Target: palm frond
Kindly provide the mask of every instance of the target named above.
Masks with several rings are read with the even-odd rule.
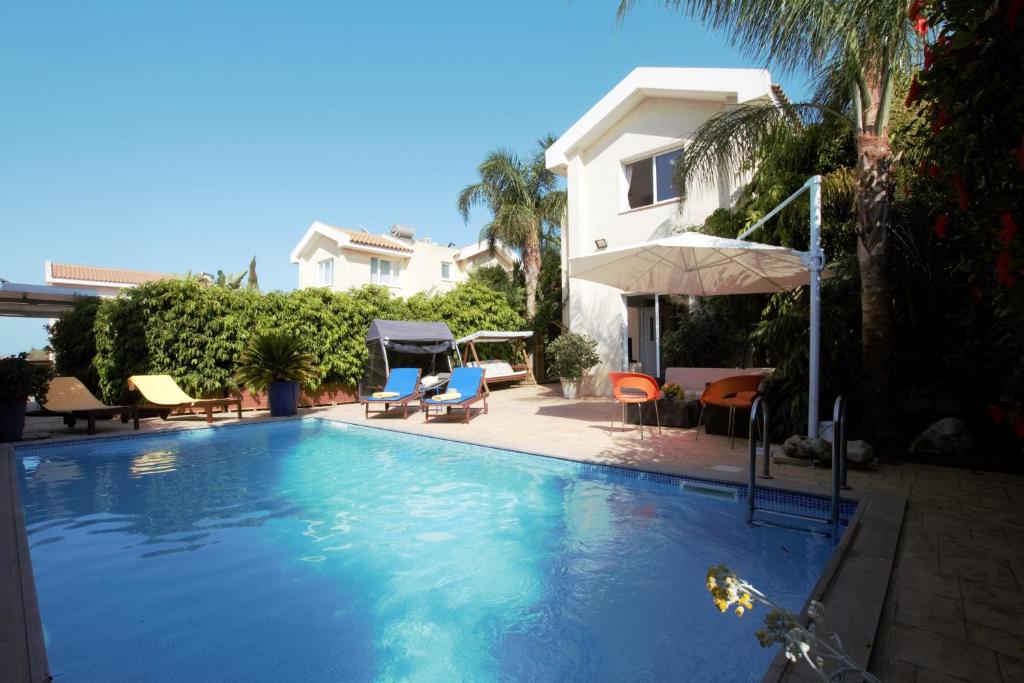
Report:
[[[691,183],[699,185],[712,185],[724,169],[742,169],[766,154],[780,141],[780,132],[800,126],[816,123],[827,117],[849,124],[849,119],[839,112],[831,110],[814,103],[781,104],[745,104],[713,116],[698,129],[675,170],[675,185],[682,191]]]

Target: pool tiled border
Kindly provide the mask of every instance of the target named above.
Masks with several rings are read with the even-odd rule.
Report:
[[[315,416],[300,416],[247,422],[184,427],[137,434],[64,438],[16,445],[0,444],[0,508],[5,516],[0,521],[0,597],[0,613],[22,615],[9,633],[0,629],[0,663],[13,663],[13,682],[37,683],[50,680],[26,537],[15,468],[15,453],[66,447],[97,439],[108,440],[140,439],[176,436],[199,429],[244,429],[277,422],[299,420],[321,420],[412,437],[428,438],[521,456],[534,456],[599,471],[614,471],[621,476],[667,483],[690,482],[731,489],[745,495],[746,486],[738,481],[656,471],[481,444],[466,440],[412,433],[383,426],[362,424],[343,419]],[[906,505],[906,498],[881,494],[853,495],[843,497],[843,515],[854,509],[837,546],[801,612],[801,620],[807,621],[806,607],[813,598],[827,604],[831,616],[830,625],[837,628],[854,660],[866,667],[881,616]],[[813,500],[828,506],[827,498],[786,482],[785,487],[759,486],[757,499],[782,503]],[[762,681],[803,680],[805,675],[793,667],[779,650]]]
[[[25,524],[16,473],[14,449],[9,445],[0,443],[0,616],[0,667],[4,680],[13,683],[45,683],[52,680],[49,670],[28,545],[25,530]]]

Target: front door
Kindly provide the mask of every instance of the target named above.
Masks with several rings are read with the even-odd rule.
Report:
[[[655,307],[639,307],[638,312],[638,340],[637,357],[641,364],[643,373],[657,376],[657,358],[658,346],[656,338],[656,326],[655,321],[656,311]]]

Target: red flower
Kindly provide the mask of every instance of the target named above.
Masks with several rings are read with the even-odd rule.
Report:
[[[961,178],[957,175],[952,178],[952,183],[957,194],[957,200],[958,206],[961,211],[966,211],[968,207],[971,198],[971,194],[965,187]]]
[[[971,284],[970,287],[971,294],[978,304],[983,303],[983,294],[981,288],[975,284]]]
[[[1010,254],[1006,250],[997,255],[995,263],[996,277],[998,282],[1005,287],[1012,287],[1015,283],[1015,276],[1011,273],[1012,261]]]
[[[947,234],[948,222],[948,217],[944,214],[938,214],[935,218],[933,227],[936,235],[939,240],[944,240]]]
[[[926,3],[926,0],[914,0],[911,4],[908,10],[908,18],[913,22],[917,22],[921,11],[924,7]]]
[[[1007,18],[1007,22],[1011,30],[1015,30],[1019,14],[1022,8],[1022,0],[1013,0],[1008,8],[1006,16]]]
[[[1017,158],[1020,168],[1024,170],[1024,135],[1022,135],[1020,147],[1016,148],[1012,148],[1009,153]]]
[[[920,97],[920,85],[916,77],[914,75],[905,100],[905,105],[909,107]]]
[[[991,404],[988,409],[988,415],[993,422],[997,424],[1002,423],[1006,417],[1006,410],[1001,405],[995,404]]]
[[[1012,422],[1014,434],[1018,439],[1024,439],[1024,415],[1018,412],[1014,416]]]
[[[914,28],[917,33],[922,37],[927,36],[929,26],[927,18],[920,15],[914,22]]]
[[[1012,214],[1005,211],[1000,214],[1000,228],[999,239],[1004,247],[1008,247],[1018,232],[1019,228]]]
[[[944,126],[948,124],[951,120],[947,107],[943,106],[939,111],[931,126],[933,134],[937,134]]]

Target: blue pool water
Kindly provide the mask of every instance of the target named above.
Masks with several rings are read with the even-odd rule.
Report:
[[[774,653],[759,646],[753,634],[765,614],[760,608],[742,618],[718,613],[703,585],[707,566],[723,561],[790,608],[800,609],[833,549],[828,540],[811,534],[745,524],[743,490],[722,485],[723,495],[703,495],[676,477],[652,476],[312,419],[16,449],[32,559],[52,670],[58,681],[273,681],[414,680],[419,681],[760,680]]]

